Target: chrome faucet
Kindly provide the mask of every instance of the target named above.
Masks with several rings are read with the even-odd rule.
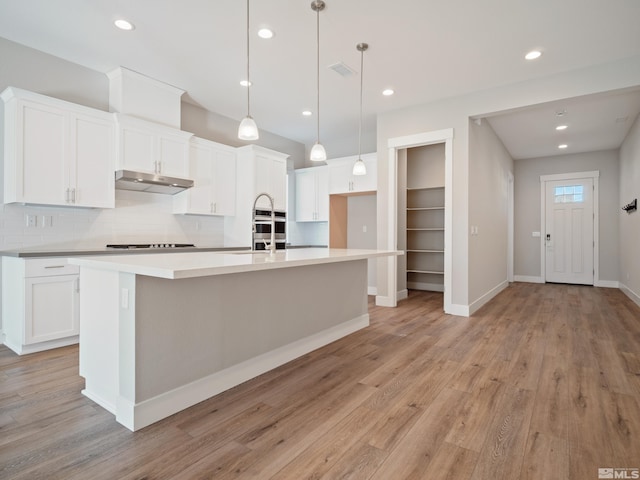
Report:
[[[270,240],[270,244],[267,244],[266,240],[263,240],[265,245],[265,250],[269,249],[270,254],[274,254],[276,249],[275,236],[275,211],[274,200],[272,196],[267,193],[262,193],[258,194],[254,201],[252,212],[252,229],[254,234],[256,231],[256,208],[257,202],[262,196],[266,196],[269,200],[271,208],[271,219]],[[252,245],[252,249],[255,250],[255,241]]]

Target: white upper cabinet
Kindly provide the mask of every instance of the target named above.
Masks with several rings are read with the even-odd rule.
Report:
[[[361,176],[356,176],[352,174],[353,166],[358,157],[354,156],[326,160],[329,167],[329,194],[343,194],[373,191],[377,191],[377,157],[375,153],[360,155],[365,164],[367,173]]]
[[[189,165],[189,141],[193,134],[166,126],[124,115],[118,114],[118,146],[117,169],[122,169],[183,178],[188,177]]]
[[[188,177],[194,180],[194,186],[174,196],[174,213],[208,215],[234,215],[236,204],[236,167],[235,148],[192,136],[189,152],[189,166]]]
[[[296,222],[328,221],[329,202],[328,185],[328,180],[329,174],[327,166],[315,167],[295,170],[296,208]]]
[[[4,203],[14,202],[35,204],[114,208],[115,123],[112,114],[11,87],[2,92],[2,98],[5,103],[4,142]]]
[[[261,193],[267,193],[273,197],[276,210],[286,210],[286,175],[288,155],[254,145],[237,148],[238,168],[239,173],[238,180],[238,187],[243,195],[247,195],[251,202]],[[261,197],[256,205],[261,208],[270,208],[270,201],[265,197]]]
[[[287,193],[287,163],[288,155],[262,147],[254,145],[247,145],[236,149],[237,173],[236,190],[236,212],[234,216],[225,216],[224,235],[225,246],[236,247],[242,247],[251,246],[252,238],[252,208],[257,195],[265,192],[274,198],[274,206],[276,210],[286,211]],[[264,196],[259,199],[256,206],[261,209],[271,209],[269,200]]]

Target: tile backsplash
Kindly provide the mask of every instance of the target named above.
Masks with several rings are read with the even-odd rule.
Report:
[[[58,245],[68,247],[86,248],[101,247],[108,243],[193,243],[199,246],[222,246],[224,242],[224,217],[177,215],[172,214],[173,196],[167,195],[117,190],[116,195],[116,209],[97,209],[66,207],[57,207],[11,204],[0,205],[0,250],[5,250]]]

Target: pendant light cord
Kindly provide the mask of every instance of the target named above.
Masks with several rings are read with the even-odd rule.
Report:
[[[250,78],[250,63],[249,58],[250,52],[250,48],[249,44],[250,40],[250,27],[249,14],[250,0],[247,0],[246,36],[247,60],[246,71],[247,69],[247,116],[250,117],[250,89],[251,85]]]
[[[320,15],[320,8],[316,9],[317,17],[317,78],[317,143],[320,143],[320,134],[319,136],[320,128],[320,57],[320,33],[319,31],[320,27],[320,23],[319,19]]]
[[[362,125],[362,116],[363,94],[363,65],[364,49],[361,49],[361,54],[360,77],[360,99],[359,124],[358,159],[361,159],[361,147]]]

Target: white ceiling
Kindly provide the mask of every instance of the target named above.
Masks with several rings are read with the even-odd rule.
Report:
[[[321,138],[324,142],[355,138],[358,131],[359,74],[345,79],[326,67],[341,61],[358,72],[360,57],[355,44],[366,41],[370,46],[364,57],[364,132],[375,132],[375,117],[377,113],[633,56],[640,55],[640,0],[539,0],[535,1],[475,0],[444,1],[422,0],[326,0],[327,7],[320,15],[321,43]],[[246,92],[238,83],[245,75],[246,2],[239,0],[0,0],[0,36],[105,73],[120,65],[187,90],[189,101],[239,121],[246,113]],[[260,128],[309,145],[315,141],[316,15],[310,8],[311,0],[252,0],[251,5],[251,76],[252,114]],[[514,156],[531,155],[531,145],[541,141],[529,134],[521,145],[515,140],[537,123],[533,112],[515,112],[507,119],[490,121]],[[616,113],[603,97],[583,107],[575,100],[566,103],[573,124],[567,135],[578,132],[577,118],[587,111]],[[132,32],[121,32],[111,25],[116,17],[126,17],[137,26]],[[259,26],[270,26],[277,33],[272,40],[260,40],[255,34]],[[532,48],[541,48],[545,55],[533,62],[524,61],[523,55]],[[586,133],[570,142],[593,141],[596,136]],[[393,97],[383,97],[380,92],[388,86],[397,90]],[[627,128],[639,110],[634,97]],[[314,111],[312,118],[301,117],[303,108]],[[526,122],[528,129],[512,127],[519,122]]]

